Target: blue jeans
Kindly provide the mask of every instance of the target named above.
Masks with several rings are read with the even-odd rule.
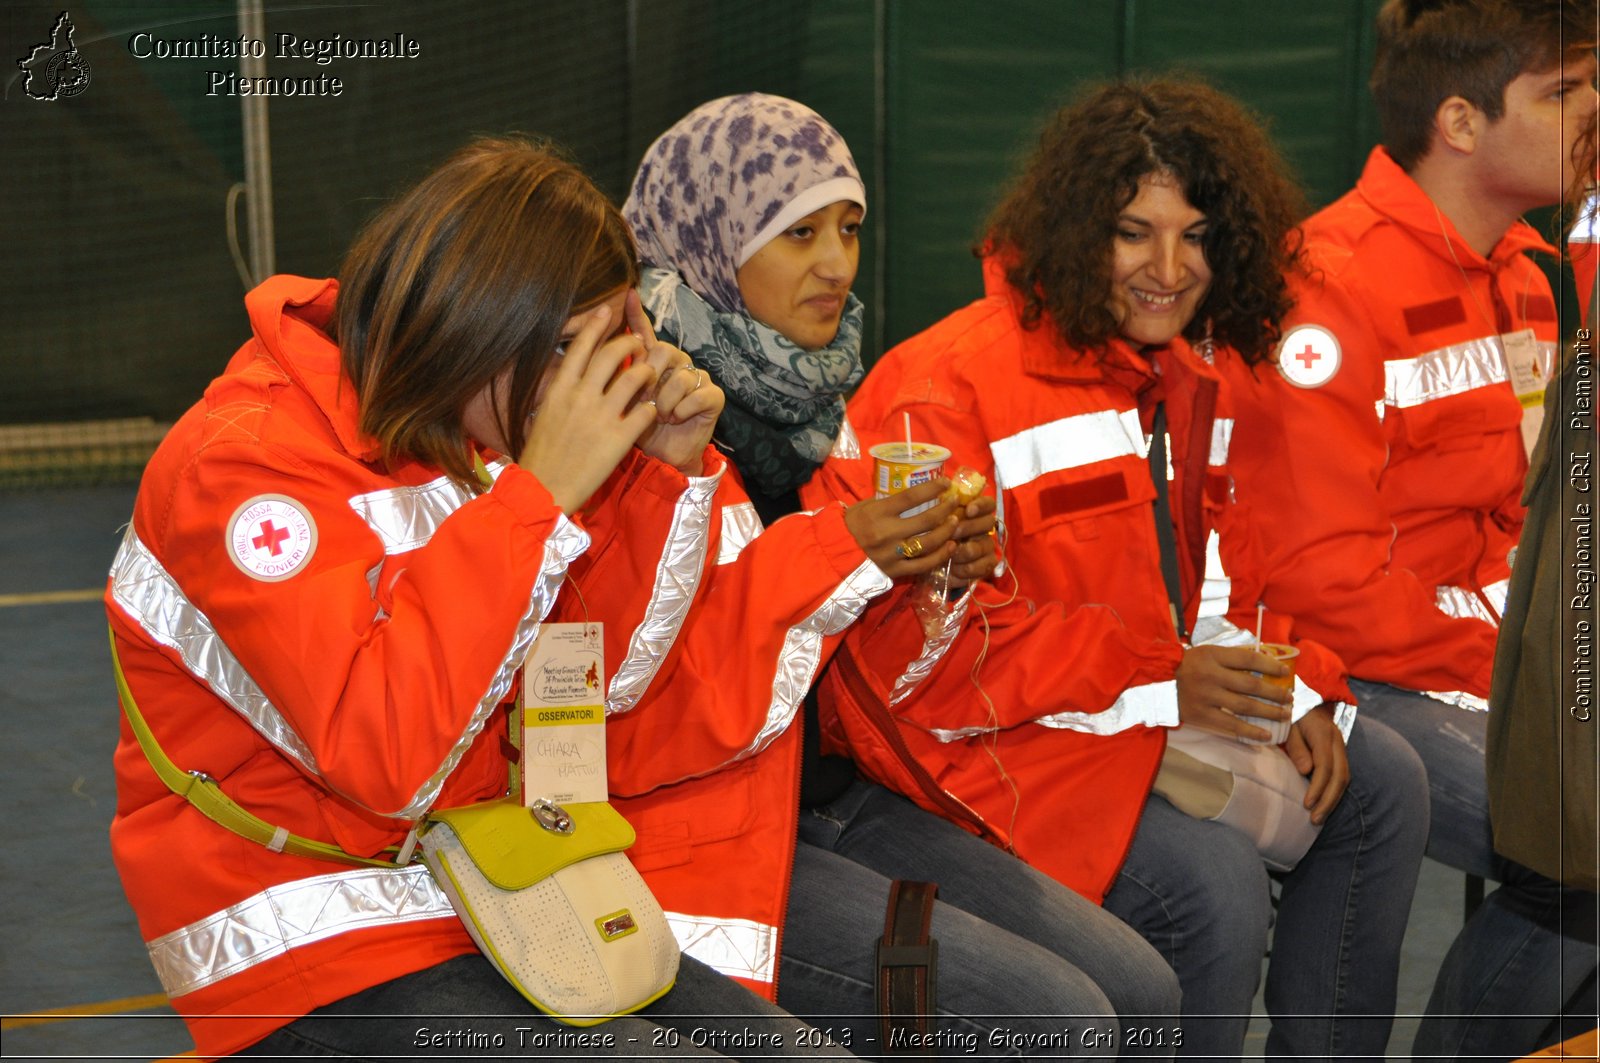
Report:
[[[1312,846],[1293,871],[1283,875],[1264,1001],[1273,1023],[1267,1041],[1268,1056],[1315,1058],[1354,1056],[1381,1060],[1392,1024],[1401,944],[1427,835],[1427,785],[1418,756],[1395,733],[1366,718],[1357,721],[1347,748],[1352,780]],[[1272,917],[1268,873],[1251,841],[1233,828],[1184,815],[1159,796],[1150,796],[1127,858],[1105,904],[1149,940],[1176,970],[1183,992],[1183,1057],[1237,1059],[1241,1052]]]
[[[941,1055],[989,1058],[1019,1055],[1113,1057],[1120,1052],[1170,1055],[1178,994],[1176,977],[1151,947],[1113,917],[1009,854],[879,786],[859,781],[825,808],[802,811],[778,986],[779,1003],[820,1026],[831,1025],[821,1017],[851,1016],[854,1050],[865,1055],[882,1051],[874,1017],[874,943],[881,937],[890,882],[895,878],[932,881],[940,886],[930,934],[938,943],[937,996]]]
[[[1427,854],[1445,865],[1501,882],[1466,923],[1444,959],[1412,1048],[1415,1055],[1516,1058],[1543,1047],[1565,1005],[1597,971],[1595,894],[1568,888],[1493,853],[1485,770],[1487,714],[1463,710],[1422,695],[1383,684],[1356,681],[1351,684],[1365,717],[1384,720],[1417,750],[1427,770],[1433,809]]]
[[[481,955],[474,953],[377,985],[319,1009],[279,1029],[236,1055],[255,1058],[318,1057],[378,1061],[425,1058],[575,1056],[738,1058],[809,1056],[851,1058],[842,1049],[811,1046],[803,1024],[748,990],[689,957],[682,957],[677,981],[669,994],[637,1013],[584,1029],[561,1025],[529,1005]],[[776,1045],[768,1050],[725,1047],[736,1035],[753,1042],[754,1034]],[[581,1039],[608,1038],[610,1045],[586,1044]]]

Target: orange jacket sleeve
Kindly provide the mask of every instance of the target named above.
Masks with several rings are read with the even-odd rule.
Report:
[[[278,453],[269,469],[258,445],[219,444],[187,464],[178,488],[160,499],[142,494],[134,525],[113,576],[112,600],[129,623],[123,634],[163,644],[283,752],[327,788],[384,817],[415,818],[437,797],[445,779],[487,725],[561,585],[568,565],[587,546],[587,536],[564,517],[532,474],[508,466],[489,492],[464,502],[421,542],[384,541],[353,507],[347,486],[320,466],[320,452]],[[229,516],[247,498],[265,494],[290,499],[315,525],[318,545],[303,569],[275,582],[252,576],[229,560]],[[416,489],[402,488],[392,498],[409,503]]]
[[[607,731],[611,789],[630,797],[670,783],[705,775],[757,753],[791,725],[802,701],[845,630],[873,598],[889,588],[889,580],[865,556],[844,523],[842,505],[784,517],[751,538],[753,510],[733,474],[722,480],[717,497],[719,532],[702,584],[686,617],[670,659],[641,698],[631,706],[610,711]]]
[[[1437,608],[1434,591],[1408,570],[1390,565],[1394,526],[1378,489],[1388,456],[1380,411],[1386,388],[1383,348],[1361,305],[1360,296],[1330,268],[1296,285],[1296,308],[1285,328],[1286,344],[1295,325],[1315,324],[1336,338],[1341,353],[1338,371],[1320,387],[1294,387],[1271,363],[1251,369],[1232,359],[1219,366],[1229,383],[1237,418],[1230,459],[1237,495],[1238,521],[1255,529],[1265,576],[1264,599],[1270,609],[1296,618],[1297,630],[1336,649],[1353,675],[1425,690],[1459,690],[1486,697],[1495,637],[1493,626],[1475,618],[1455,619]]]

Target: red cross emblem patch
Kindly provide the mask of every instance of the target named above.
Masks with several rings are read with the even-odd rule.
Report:
[[[1317,388],[1329,382],[1336,374],[1340,366],[1341,356],[1338,341],[1331,331],[1319,325],[1303,324],[1288,330],[1280,342],[1277,358],[1280,372],[1290,384],[1303,388]]]
[[[230,557],[239,569],[257,580],[273,582],[288,578],[305,565],[314,553],[317,542],[317,528],[308,511],[295,500],[279,495],[261,495],[248,500],[235,511],[228,524],[228,546]]]

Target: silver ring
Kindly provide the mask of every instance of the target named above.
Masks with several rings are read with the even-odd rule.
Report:
[[[694,370],[696,381],[695,385],[689,389],[689,393],[693,393],[709,379],[709,374],[697,368]]]

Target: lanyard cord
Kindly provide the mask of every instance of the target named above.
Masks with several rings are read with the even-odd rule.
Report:
[[[1175,629],[1180,640],[1187,637],[1183,620],[1183,612],[1174,523],[1170,503],[1167,476],[1167,438],[1165,404],[1161,402],[1156,405],[1152,428],[1152,438],[1149,453],[1150,473],[1157,493],[1153,509],[1160,554],[1160,566]]]

